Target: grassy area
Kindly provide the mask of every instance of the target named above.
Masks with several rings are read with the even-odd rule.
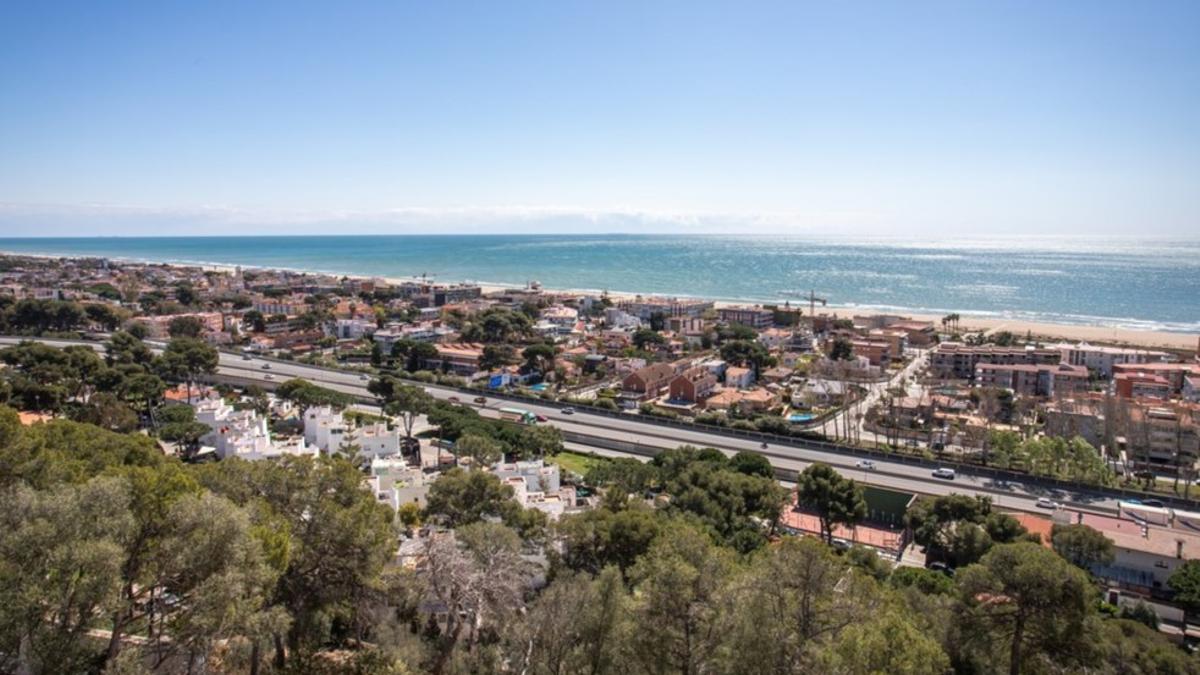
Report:
[[[592,455],[573,452],[568,451],[564,451],[547,460],[558,465],[562,470],[567,471],[583,476],[594,466],[601,463],[609,461],[605,458]]]

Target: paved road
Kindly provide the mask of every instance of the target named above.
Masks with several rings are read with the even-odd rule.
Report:
[[[580,411],[568,416],[555,407],[541,405],[536,401],[509,402],[496,399],[484,406],[483,414],[496,416],[494,408],[509,405],[523,408],[546,417],[549,423],[564,430],[597,438],[633,443],[646,448],[669,448],[684,444],[718,448],[730,454],[744,450],[763,452],[777,468],[801,470],[813,462],[826,462],[849,476],[866,484],[906,491],[935,495],[958,493],[988,495],[1000,507],[1013,510],[1038,511],[1036,499],[1044,496],[1077,508],[1105,512],[1116,512],[1117,499],[1070,492],[1048,490],[1034,482],[1001,482],[988,477],[962,472],[952,481],[933,478],[927,468],[886,460],[876,460],[874,470],[857,469],[854,457],[805,445],[802,441],[786,444],[771,444],[764,451],[757,440],[736,438],[704,431],[666,427],[641,420],[635,415],[612,417]],[[238,381],[278,383],[295,376],[352,395],[369,396],[366,387],[369,378],[359,373],[329,370],[301,364],[243,356],[221,352],[218,374]],[[424,385],[434,397],[444,400],[453,396],[469,404],[473,396],[447,387]],[[45,343],[60,347],[81,342],[44,338]],[[0,344],[14,344],[18,339],[0,337]],[[100,343],[82,342],[100,349]]]

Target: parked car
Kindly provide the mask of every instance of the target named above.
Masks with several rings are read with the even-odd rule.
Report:
[[[1059,504],[1051,499],[1045,497],[1037,498],[1036,505],[1039,508],[1056,509],[1060,508],[1060,504]]]
[[[575,411],[572,407],[566,407],[561,410],[561,413],[565,415],[573,415]]]
[[[939,561],[928,564],[928,569],[942,573],[952,578],[955,574],[955,570],[946,564],[946,563]]]
[[[856,467],[861,469],[868,470],[873,470],[877,467],[874,462],[870,460],[861,460],[856,463]]]
[[[952,480],[956,478],[956,473],[954,469],[943,467],[935,469],[932,473],[932,476],[938,478]]]

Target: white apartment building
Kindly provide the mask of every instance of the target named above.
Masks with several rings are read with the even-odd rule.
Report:
[[[382,422],[355,427],[345,420],[341,411],[336,411],[327,405],[309,408],[304,414],[304,438],[309,445],[327,454],[333,453],[344,447],[357,446],[359,455],[363,460],[396,456],[401,453],[401,441],[399,429],[390,429]]]
[[[642,324],[641,319],[616,307],[609,307],[605,309],[604,317],[606,326],[613,328],[619,328],[638,329]]]
[[[370,463],[370,474],[366,481],[369,487],[381,503],[385,503],[395,509],[406,503],[414,503],[423,508],[431,482],[420,468],[409,466],[404,459],[375,457]]]
[[[342,318],[327,325],[327,333],[337,339],[344,339],[357,340],[371,335],[377,331],[376,321],[358,318]]]
[[[550,519],[557,519],[575,504],[575,491],[573,486],[561,486],[559,467],[553,464],[547,465],[541,460],[533,460],[508,463],[498,463],[493,467],[493,471],[503,483],[513,488],[515,499],[525,508],[533,508],[545,512]]]
[[[1140,364],[1166,362],[1171,358],[1167,352],[1138,349],[1091,345],[1085,342],[1075,344],[1063,343],[1053,345],[1049,348],[1061,350],[1063,361],[1071,365],[1082,366],[1104,378],[1112,378],[1115,364]]]
[[[220,397],[203,399],[193,404],[197,421],[210,427],[211,431],[201,439],[201,444],[214,448],[218,457],[225,459],[232,457],[248,460],[274,459],[285,455],[316,456],[317,449],[308,445],[302,437],[286,445],[273,439],[266,419],[252,410],[237,411]]]

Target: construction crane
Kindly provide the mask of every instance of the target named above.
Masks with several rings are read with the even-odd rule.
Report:
[[[807,299],[810,304],[810,312],[809,317],[815,328],[815,303],[820,302],[823,307],[827,305],[827,300],[824,298],[815,296],[815,290],[810,290],[807,296],[803,296],[803,299]]]

